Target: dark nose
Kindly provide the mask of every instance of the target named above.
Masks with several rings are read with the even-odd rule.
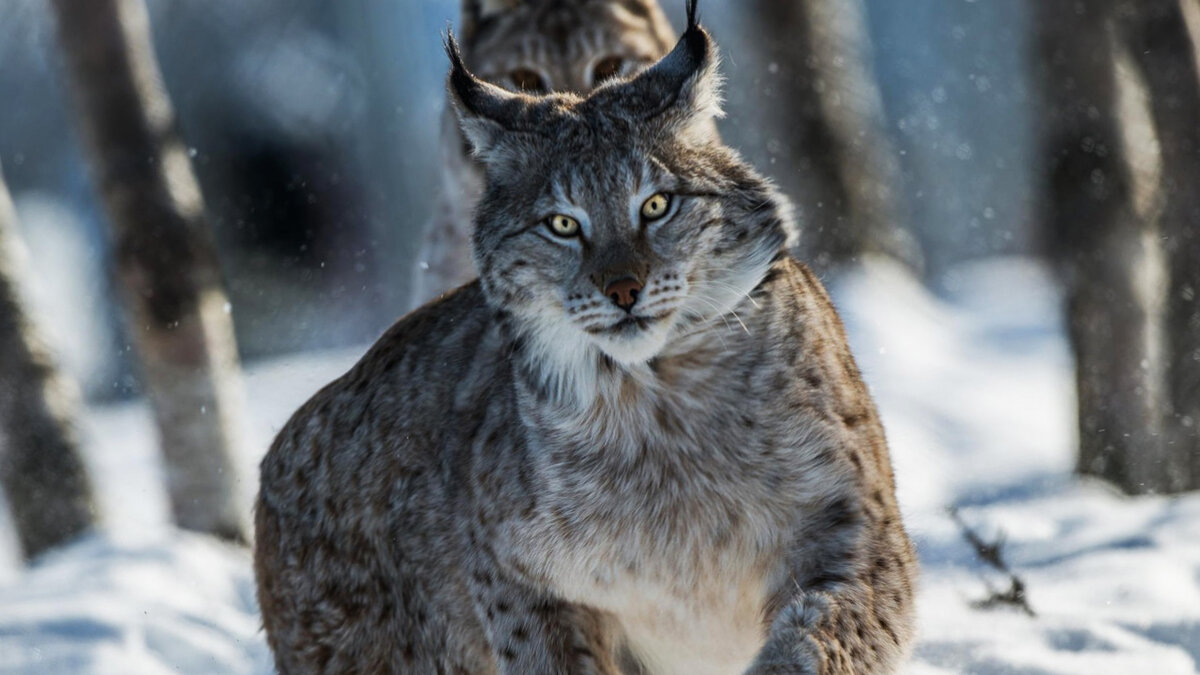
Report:
[[[613,301],[613,303],[628,313],[637,301],[639,294],[643,287],[641,283],[634,278],[626,276],[608,283],[602,292]]]

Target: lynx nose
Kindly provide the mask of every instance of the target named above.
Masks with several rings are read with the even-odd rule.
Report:
[[[639,294],[643,287],[639,281],[632,277],[626,276],[608,283],[603,291],[604,295],[610,298],[613,303],[628,313],[637,301]]]

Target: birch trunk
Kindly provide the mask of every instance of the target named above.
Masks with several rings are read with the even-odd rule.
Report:
[[[239,498],[236,464],[243,406],[234,333],[200,193],[185,147],[176,131],[173,111],[162,85],[153,50],[147,12],[143,0],[53,0],[79,123],[87,140],[92,170],[105,205],[112,234],[117,276],[124,292],[126,320],[140,361],[143,381],[153,407],[168,480],[168,489],[175,522],[182,527],[237,541],[247,540],[247,512]]]
[[[23,555],[30,558],[82,534],[97,523],[92,487],[79,451],[73,422],[76,411],[76,398],[68,382],[58,373],[29,316],[24,313],[17,284],[21,271],[16,215],[4,182],[0,174],[0,482],[6,495]]]
[[[1197,68],[1197,55],[1180,0],[1139,0],[1137,11],[1121,16],[1121,30],[1147,87],[1149,108],[1161,149],[1162,211],[1160,226],[1168,268],[1164,326],[1165,390],[1167,394],[1163,408],[1164,454],[1169,474],[1157,489],[1170,492],[1200,489],[1200,75]]]
[[[1041,90],[1045,104],[1047,215],[1055,255],[1066,281],[1070,337],[1076,360],[1080,443],[1078,471],[1106,479],[1130,494],[1176,492],[1197,488],[1197,435],[1186,423],[1197,415],[1197,371],[1188,357],[1198,355],[1196,303],[1188,298],[1200,272],[1195,233],[1200,207],[1195,188],[1200,172],[1196,152],[1200,145],[1200,107],[1194,57],[1177,0],[1152,0],[1134,5],[1110,0],[1082,3],[1069,0],[1035,1],[1040,31]]]

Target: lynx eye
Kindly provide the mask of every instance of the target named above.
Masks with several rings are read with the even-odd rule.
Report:
[[[549,88],[541,74],[534,70],[526,68],[520,68],[513,71],[509,74],[509,78],[518,90],[526,93],[535,94],[540,94],[548,92]]]
[[[593,84],[596,85],[620,75],[624,64],[624,59],[616,56],[610,56],[602,59],[594,66],[592,77]]]
[[[664,193],[656,193],[646,200],[641,207],[641,215],[648,220],[656,220],[663,217],[667,212],[671,204],[671,200],[670,196]]]
[[[552,233],[560,237],[568,238],[577,236],[580,230],[580,226],[578,221],[572,217],[561,214],[555,214],[548,219],[547,224]]]

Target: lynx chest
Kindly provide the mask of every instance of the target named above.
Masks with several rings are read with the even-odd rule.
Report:
[[[590,424],[573,434],[559,432],[544,436],[536,449],[540,515],[523,535],[525,562],[542,571],[560,597],[607,613],[630,650],[654,673],[742,672],[766,640],[766,601],[784,575],[783,544],[796,528],[809,481],[818,478],[805,471],[805,456],[816,451],[820,442],[788,430],[757,413],[742,393],[719,389],[676,397],[626,391],[625,407],[597,411]],[[604,418],[607,411],[620,411],[621,418]]]

